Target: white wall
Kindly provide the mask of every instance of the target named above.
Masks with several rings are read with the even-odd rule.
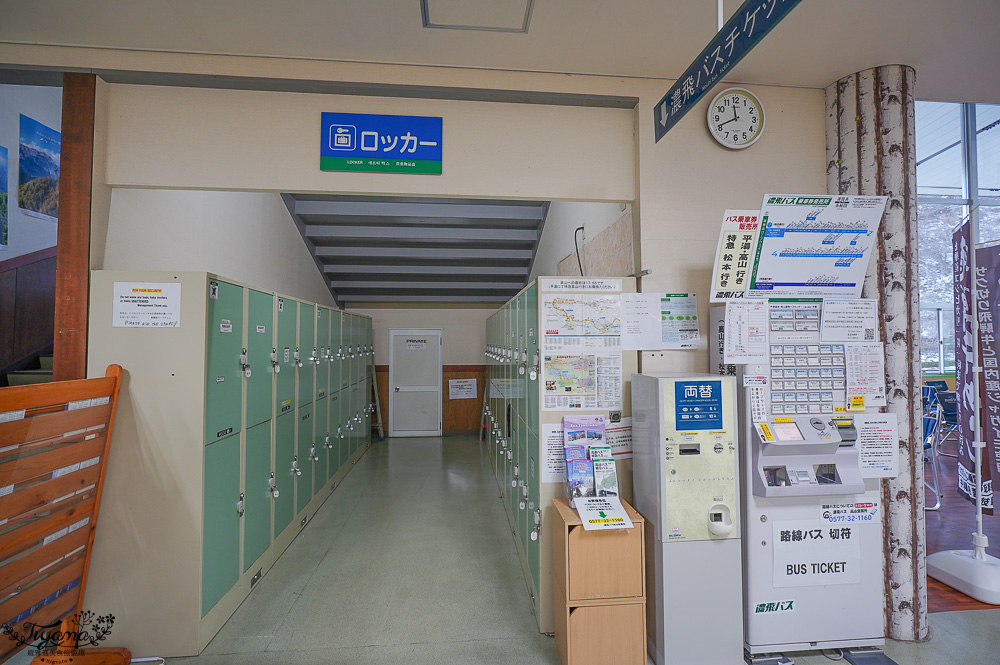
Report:
[[[8,150],[8,180],[4,184],[8,193],[8,245],[0,245],[0,261],[2,261],[56,245],[57,223],[23,213],[17,204],[20,124],[20,115],[23,114],[57,131],[61,128],[62,89],[57,87],[11,85],[0,85],[0,145]]]
[[[485,331],[485,320],[495,311],[495,307],[450,308],[446,309],[411,307],[369,309],[365,308],[352,308],[348,311],[372,317],[375,337],[376,364],[388,365],[388,329],[393,328],[440,328],[443,332],[443,365],[484,365]]]
[[[264,289],[322,304],[333,305],[333,299],[280,196],[268,193],[133,189],[116,188],[112,191],[110,214],[102,264],[107,270],[156,270],[207,271]]]
[[[623,213],[622,203],[598,203],[588,202],[554,201],[550,205],[542,236],[531,272],[531,278],[557,274],[556,267],[561,260],[574,251],[574,230],[581,226],[585,228],[579,239],[581,252],[584,244],[584,234],[587,240],[592,240],[603,230],[619,219]]]

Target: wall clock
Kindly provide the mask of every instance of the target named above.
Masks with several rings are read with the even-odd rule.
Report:
[[[707,118],[708,129],[713,138],[722,145],[731,149],[742,149],[754,144],[763,132],[765,123],[765,114],[763,105],[753,93],[741,88],[729,88],[719,93],[712,101],[708,109]]]

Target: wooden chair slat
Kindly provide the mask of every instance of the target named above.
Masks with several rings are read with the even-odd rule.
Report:
[[[1,410],[8,411],[25,410],[106,396],[110,397],[115,389],[116,380],[112,376],[98,379],[87,379],[12,387],[4,389]]]
[[[25,418],[0,424],[0,448],[5,448],[60,436],[68,432],[99,425],[107,425],[111,412],[111,403],[99,406],[72,410],[64,410],[52,413]],[[11,454],[7,452],[1,454]]]
[[[11,586],[16,586],[18,582],[26,582],[42,569],[60,560],[74,550],[87,544],[92,525],[88,524],[82,527],[0,567],[0,590],[4,590]]]
[[[100,477],[101,465],[97,464],[84,469],[21,488],[15,488],[12,494],[5,496],[0,504],[0,520],[5,520],[13,521],[28,512],[44,506],[55,499],[64,497],[91,485],[96,485]]]
[[[101,456],[104,452],[107,429],[94,432],[95,438],[83,441],[69,439],[51,450],[32,455],[15,458],[0,465],[0,482],[3,486],[12,485],[50,473],[54,470],[60,469]]]

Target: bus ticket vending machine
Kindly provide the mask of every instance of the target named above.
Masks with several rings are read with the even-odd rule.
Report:
[[[856,423],[885,405],[884,387],[880,387],[865,400],[856,398],[859,371],[873,384],[884,369],[870,356],[882,347],[869,343],[865,349],[872,367],[863,367],[853,343],[822,327],[824,301],[817,299],[784,299],[727,305],[756,309],[754,329],[766,339],[751,359],[733,357],[734,339],[746,333],[735,329],[725,306],[712,308],[713,329],[721,333],[717,344],[713,344],[713,365],[740,381],[741,434],[749,444],[742,461],[743,498],[744,644],[749,662],[765,662],[764,654],[823,649],[883,646],[883,544],[880,478],[890,475],[871,464]],[[896,441],[884,442],[890,456],[896,454]]]

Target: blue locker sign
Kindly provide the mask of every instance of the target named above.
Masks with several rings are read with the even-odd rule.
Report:
[[[321,120],[320,168],[324,171],[379,172],[394,173],[442,174],[443,121],[441,117],[383,115],[322,112]]]
[[[675,381],[675,426],[678,431],[694,430],[721,429],[723,425],[722,412],[722,396],[721,381],[715,380],[706,380],[702,381]]]

